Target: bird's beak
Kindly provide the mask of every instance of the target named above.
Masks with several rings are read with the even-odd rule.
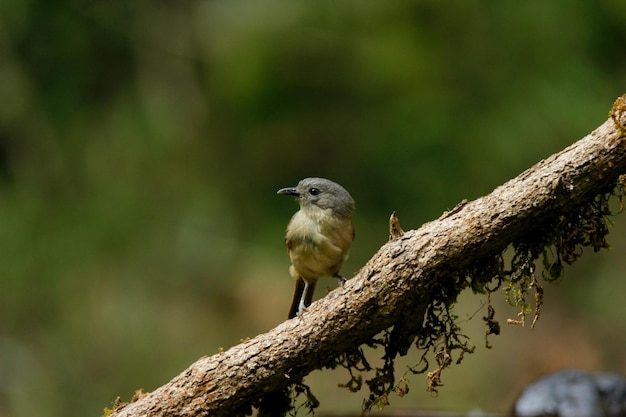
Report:
[[[283,188],[277,191],[277,194],[285,195],[289,195],[298,197],[300,195],[297,191],[295,187],[286,187],[288,188]]]

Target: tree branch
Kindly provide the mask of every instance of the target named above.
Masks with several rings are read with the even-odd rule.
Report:
[[[415,230],[404,232],[392,232],[392,237],[352,279],[309,307],[300,317],[285,321],[272,330],[221,353],[200,359],[168,383],[149,394],[140,395],[129,404],[118,404],[111,414],[115,416],[232,416],[247,411],[265,395],[298,382],[311,371],[327,365],[344,352],[370,340],[382,331],[393,326],[391,334],[394,344],[386,349],[386,357],[404,354],[414,339],[419,337],[424,315],[436,294],[449,293],[452,302],[463,288],[475,285],[468,279],[450,281],[450,276],[459,276],[460,271],[477,267],[481,260],[500,255],[510,244],[543,234],[553,221],[593,201],[595,196],[613,190],[620,175],[626,172],[626,95],[616,101],[607,121],[580,141],[540,162],[486,196],[464,204]],[[487,276],[485,283],[495,277]]]

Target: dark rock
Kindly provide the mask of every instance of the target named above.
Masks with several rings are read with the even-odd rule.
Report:
[[[626,416],[626,379],[618,375],[606,373],[593,374],[577,370],[571,369],[554,373],[540,379],[526,387],[519,396],[514,405],[512,414],[516,417],[620,417]]]

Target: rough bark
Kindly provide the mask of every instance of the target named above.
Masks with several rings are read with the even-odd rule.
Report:
[[[512,242],[536,228],[538,219],[554,218],[561,212],[584,202],[617,181],[618,177],[626,171],[626,140],[624,136],[626,121],[626,95],[616,101],[609,119],[589,135],[560,152],[540,162],[484,197],[465,203],[418,229],[400,233],[382,247],[358,273],[343,286],[312,305],[300,317],[285,321],[272,330],[221,353],[200,359],[165,385],[148,394],[140,395],[132,403],[118,406],[110,415],[121,416],[230,416],[248,408],[251,403],[268,393],[288,386],[342,353],[392,326],[412,325],[406,321],[408,306],[418,317],[426,308],[432,283],[490,253],[500,253]]]

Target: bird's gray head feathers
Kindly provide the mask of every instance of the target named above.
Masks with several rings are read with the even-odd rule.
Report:
[[[323,178],[307,178],[300,181],[296,187],[291,187],[280,189],[278,194],[292,195],[297,197],[302,208],[306,208],[312,206],[316,206],[322,209],[331,209],[334,213],[343,217],[351,216],[354,209],[354,201],[346,189],[334,182]]]

